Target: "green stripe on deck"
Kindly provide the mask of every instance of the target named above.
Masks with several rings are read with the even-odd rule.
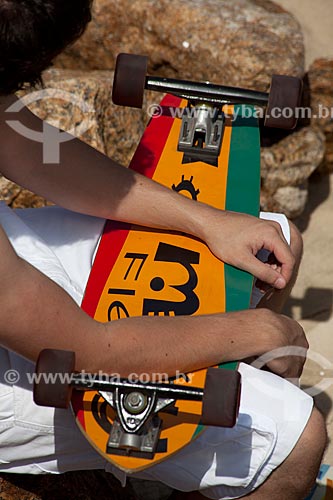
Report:
[[[226,210],[246,213],[255,216],[259,216],[260,180],[260,137],[257,118],[256,118],[253,106],[237,105],[234,107],[235,117],[232,128],[231,143],[230,148],[226,199]],[[249,308],[252,289],[253,277],[249,274],[226,264],[225,269],[226,297],[226,312],[248,309]]]
[[[256,216],[259,216],[260,180],[260,137],[257,119],[254,115],[254,107],[238,105],[234,107],[236,119],[233,123],[229,157],[226,202],[226,210],[241,212]],[[226,303],[226,312],[248,309],[251,297],[253,280],[252,275],[226,264],[225,269]],[[239,362],[229,362],[218,365],[221,369],[236,370]],[[203,427],[200,423],[193,435],[192,440],[202,431]]]

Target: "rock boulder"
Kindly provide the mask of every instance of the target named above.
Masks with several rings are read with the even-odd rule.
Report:
[[[325,138],[323,133],[318,129],[311,127],[305,127],[294,133],[289,135],[270,147],[266,147],[262,148],[261,157],[261,173],[262,179],[261,204],[263,209],[269,211],[276,211],[285,213],[290,218],[294,218],[300,215],[305,207],[308,192],[307,183],[310,176],[321,164],[324,158],[325,152]]]
[[[321,169],[322,172],[329,172],[333,171],[333,84],[333,60],[327,59],[317,59],[311,66],[307,75],[310,97],[310,103],[312,112],[311,123],[314,127],[319,129],[325,134],[326,142],[326,147],[325,160]]]
[[[267,90],[272,74],[276,73],[303,76],[304,68],[304,50],[302,33],[299,25],[293,16],[272,2],[265,0],[175,0],[101,0],[95,0],[93,20],[84,36],[73,46],[68,49],[56,62],[57,66],[65,68],[90,70],[103,69],[113,69],[116,55],[121,52],[139,53],[149,55],[150,61],[149,70],[151,74],[197,80],[209,80],[218,83]]]

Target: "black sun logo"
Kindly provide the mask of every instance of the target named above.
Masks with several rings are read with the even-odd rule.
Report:
[[[197,197],[200,192],[200,190],[199,189],[195,189],[195,187],[192,181],[193,181],[193,176],[189,177],[191,178],[186,180],[183,174],[182,177],[181,181],[177,186],[174,184],[172,185],[172,189],[177,192],[185,191],[188,192],[193,200],[197,200]]]

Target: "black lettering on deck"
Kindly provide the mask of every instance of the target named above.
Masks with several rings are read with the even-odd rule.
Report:
[[[181,292],[184,297],[184,301],[170,301],[155,299],[144,299],[143,304],[143,315],[147,315],[151,314],[156,315],[162,314],[167,316],[171,314],[178,315],[190,315],[195,313],[199,307],[199,301],[198,297],[194,291],[198,282],[198,277],[192,265],[199,264],[200,256],[197,252],[180,247],[164,243],[160,243],[154,258],[155,262],[177,263],[184,267],[188,273],[188,280],[181,285],[168,285]],[[165,285],[163,278],[156,276],[150,281],[150,288],[155,291],[161,291]]]
[[[149,254],[131,253],[126,253],[125,258],[131,260],[123,279],[125,281],[132,276],[129,276],[134,273],[134,281],[138,280],[140,274],[144,264]],[[108,309],[108,321],[129,317],[130,315],[124,303],[118,300],[112,302]],[[115,295],[134,296],[136,292],[134,289],[118,288],[109,288],[108,293],[110,295]],[[139,264],[136,268],[135,264],[139,261]]]

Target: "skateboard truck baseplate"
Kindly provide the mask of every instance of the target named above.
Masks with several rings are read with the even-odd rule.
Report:
[[[140,458],[153,458],[158,445],[162,421],[158,416],[158,412],[175,403],[175,399],[158,398],[155,391],[140,391],[134,390],[130,392],[125,392],[118,388],[113,392],[99,391],[99,393],[104,399],[116,412],[117,416],[111,428],[106,450],[109,453],[125,455],[129,455]]]
[[[221,109],[217,107],[212,107],[205,103],[197,103],[192,107],[189,102],[182,115],[182,123],[178,143],[178,151],[184,152],[183,163],[189,163],[201,161],[217,166],[222,143],[224,123],[224,115]]]

